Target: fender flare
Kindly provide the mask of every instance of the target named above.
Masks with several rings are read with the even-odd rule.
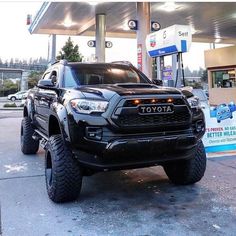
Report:
[[[34,111],[34,105],[33,107],[34,104],[32,100],[32,98],[29,98],[28,100],[27,98],[26,105],[24,108],[24,116],[26,116],[25,111],[25,107],[27,109],[27,113],[29,118],[33,121]]]
[[[52,111],[48,118],[48,137],[49,135],[50,120],[52,116],[53,117],[56,119],[57,119],[61,133],[63,136],[64,140],[70,142],[70,137],[68,123],[67,111],[65,107],[61,104],[55,102],[55,103],[52,104]]]

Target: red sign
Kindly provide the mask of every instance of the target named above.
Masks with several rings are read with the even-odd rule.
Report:
[[[155,47],[156,45],[156,36],[154,35],[153,34],[150,38],[150,45],[151,47]]]
[[[32,15],[28,14],[27,17],[27,19],[26,24],[29,25],[32,23]]]
[[[142,44],[138,44],[137,47],[137,65],[139,70],[142,71]]]

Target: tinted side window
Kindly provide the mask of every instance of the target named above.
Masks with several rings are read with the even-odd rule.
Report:
[[[44,74],[42,79],[49,79],[50,77],[50,72],[48,72]]]
[[[70,68],[66,67],[65,67],[64,82],[64,87],[68,88],[72,88],[77,87],[77,84],[75,80],[74,81],[73,73]]]
[[[53,70],[50,76],[50,78],[54,85],[56,85],[58,82],[58,74],[56,70]]]

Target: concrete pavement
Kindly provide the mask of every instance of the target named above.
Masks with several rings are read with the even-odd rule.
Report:
[[[0,183],[1,223],[3,236],[52,236],[81,235],[85,236],[102,235],[164,235],[168,236],[185,235],[236,235],[236,186],[235,182],[236,170],[236,156],[212,158],[208,160],[207,170],[203,180],[192,186],[176,186],[170,183],[161,167],[157,167],[126,171],[121,171],[97,174],[91,177],[85,177],[80,198],[75,202],[63,204],[55,204],[48,199],[45,186],[44,173],[44,151],[40,149],[37,155],[26,156],[21,153],[19,141],[20,135],[20,120],[21,112],[5,115],[0,110]]]

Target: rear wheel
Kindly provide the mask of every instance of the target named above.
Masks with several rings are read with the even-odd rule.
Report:
[[[201,179],[204,175],[206,168],[206,155],[204,147],[202,141],[199,141],[197,145],[196,150],[193,154],[193,157],[190,159],[176,162],[170,163],[164,166],[163,166],[166,173],[170,180],[175,184],[187,185],[188,184],[193,184],[201,180]]]
[[[47,191],[50,199],[55,202],[59,203],[60,202],[65,202],[75,200],[77,199],[80,193],[82,182],[82,169],[79,165],[77,161],[75,160],[71,151],[64,142],[61,135],[54,135],[49,138],[48,144],[45,155],[45,172]]]
[[[17,98],[13,96],[12,98],[11,96],[11,101],[15,101],[16,99]]]
[[[38,151],[39,147],[39,141],[32,138],[34,131],[33,127],[32,126],[31,121],[29,117],[24,117],[21,123],[21,151],[25,154],[34,154]]]

